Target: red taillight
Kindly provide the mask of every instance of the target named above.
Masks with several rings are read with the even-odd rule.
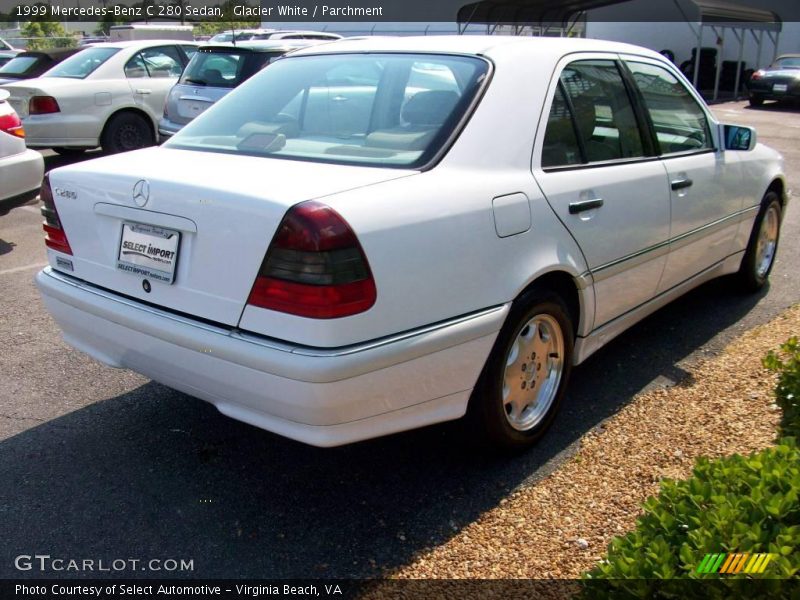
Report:
[[[29,114],[33,115],[40,114],[47,114],[60,112],[60,108],[56,99],[51,96],[32,96],[29,101]]]
[[[25,134],[21,121],[14,111],[9,114],[0,115],[0,131],[4,132],[17,137],[24,138]]]
[[[270,245],[248,300],[251,305],[310,318],[327,319],[349,316],[366,311],[376,302],[376,288],[367,259],[353,231],[340,215],[324,204],[312,201],[299,204],[290,209],[284,217]]]
[[[752,80],[758,80],[764,77],[766,71],[762,70],[757,70],[752,74],[751,79]]]
[[[49,180],[49,176],[45,174],[40,192],[40,199],[44,205],[41,210],[41,212],[45,219],[43,223],[43,229],[45,233],[45,244],[52,249],[67,254],[72,255],[72,251],[65,233],[63,230],[55,205]]]

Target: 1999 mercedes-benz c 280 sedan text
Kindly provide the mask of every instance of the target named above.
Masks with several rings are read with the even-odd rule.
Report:
[[[332,446],[459,418],[469,410],[496,444],[520,448],[538,439],[553,420],[572,368],[626,328],[696,285],[719,275],[737,273],[743,285],[754,290],[765,284],[774,260],[787,196],[780,155],[756,142],[752,129],[719,124],[680,73],[657,53],[633,46],[587,40],[455,36],[439,38],[382,38],[347,41],[301,50],[274,63],[204,113],[163,146],[54,169],[42,189],[49,263],[36,278],[47,306],[72,345],[109,365],[131,369],[214,404],[225,415],[309,444]]]

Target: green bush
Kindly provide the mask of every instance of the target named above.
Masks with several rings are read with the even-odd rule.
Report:
[[[783,579],[800,577],[800,410],[800,350],[796,337],[781,346],[781,354],[771,352],[764,360],[764,366],[780,374],[776,390],[777,402],[783,410],[781,429],[782,438],[777,446],[745,457],[737,455],[716,460],[699,459],[691,477],[683,481],[663,480],[659,496],[647,500],[634,531],[611,542],[606,559],[584,575],[584,597],[645,597],[657,592],[672,597],[727,597],[740,579]],[[696,570],[707,553],[771,553],[775,556],[763,574],[700,574]],[[682,578],[687,584],[667,590],[654,581]],[[717,588],[705,584],[689,586],[688,580],[717,580]],[[788,590],[779,587],[772,590],[778,595]],[[781,585],[776,581],[771,583],[764,581],[764,585]]]
[[[791,577],[800,572],[800,557],[796,551],[800,546],[800,451],[795,440],[786,437],[780,445],[746,457],[736,455],[713,461],[700,458],[690,479],[680,481],[666,480],[662,482],[659,496],[648,499],[634,531],[613,540],[609,547],[608,558],[586,575],[591,578],[629,578],[720,577],[715,574],[702,574],[695,572],[706,553],[725,552],[774,553],[780,555],[771,562],[763,577]]]
[[[791,337],[781,348],[781,355],[770,352],[763,362],[766,368],[779,374],[779,380],[775,391],[777,403],[781,408],[783,412],[781,427],[783,435],[796,437],[800,439],[800,345],[797,337]]]

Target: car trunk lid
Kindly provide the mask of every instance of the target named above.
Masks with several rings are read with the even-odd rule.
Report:
[[[408,175],[415,171],[335,165],[163,148],[153,148],[76,164],[53,171],[50,177],[55,205],[74,256],[55,260],[59,255],[50,250],[51,267],[70,272],[63,259],[68,259],[74,276],[123,295],[217,323],[236,326],[276,229],[288,208],[300,202]]]

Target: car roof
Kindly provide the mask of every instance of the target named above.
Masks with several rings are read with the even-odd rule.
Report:
[[[65,57],[83,50],[85,48],[79,47],[73,48],[64,48],[48,49],[25,51],[17,55],[19,57],[24,57],[33,56],[37,57],[46,56],[52,58],[58,58]]]
[[[328,32],[315,30],[294,30],[290,29],[288,30],[275,30],[269,31],[270,34],[275,35],[293,34],[302,35],[318,35],[331,36],[332,39],[340,39],[343,37],[340,35],[332,32]]]
[[[775,61],[785,58],[800,58],[800,53],[786,53],[788,54],[783,54],[778,56]]]
[[[137,40],[121,41],[93,43],[85,47],[100,47],[125,49],[132,48],[145,48],[153,46],[168,45],[193,45],[197,46],[201,43],[190,40],[162,39],[154,39],[150,40]]]
[[[611,52],[630,53],[663,59],[662,55],[642,47],[616,42],[582,38],[560,38],[490,35],[453,35],[449,36],[415,36],[343,38],[332,43],[299,50],[292,55],[299,55],[347,52],[357,53],[364,52],[406,52],[468,54],[490,57],[501,49],[515,46],[519,48],[525,47],[552,54],[576,52]]]
[[[213,42],[200,46],[200,50],[207,51],[217,50],[224,51],[238,49],[242,49],[253,52],[287,52],[327,42],[339,41],[337,40],[306,40],[298,39],[296,40],[257,40],[239,41],[234,44],[231,42]]]

